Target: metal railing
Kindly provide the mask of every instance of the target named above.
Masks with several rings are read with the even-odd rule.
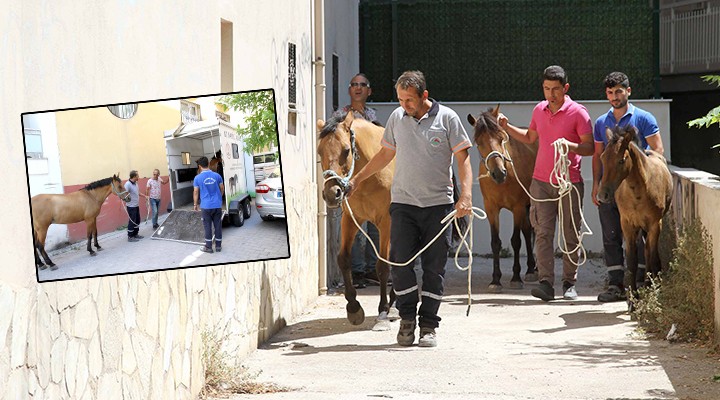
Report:
[[[660,74],[672,74],[714,71],[720,70],[720,6],[708,4],[706,8],[683,12],[676,12],[672,7],[666,15],[661,15],[660,28]]]

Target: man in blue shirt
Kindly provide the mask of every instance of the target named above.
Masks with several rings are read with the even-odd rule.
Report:
[[[220,252],[222,247],[222,229],[221,225],[222,209],[222,195],[224,192],[224,185],[222,177],[217,173],[210,170],[207,157],[201,157],[197,162],[201,172],[195,177],[193,182],[194,190],[193,194],[194,206],[195,211],[201,210],[205,235],[205,246],[201,247],[202,252],[213,253],[213,226],[214,232],[215,251]]]
[[[602,229],[605,261],[608,270],[609,284],[607,291],[598,295],[598,302],[613,302],[625,299],[624,276],[625,269],[622,244],[623,239],[618,208],[614,201],[605,204],[599,203],[597,196],[602,176],[602,169],[601,156],[607,143],[606,129],[611,129],[617,126],[633,126],[637,128],[641,148],[663,154],[663,145],[656,118],[650,113],[628,102],[631,92],[628,76],[621,72],[612,72],[605,77],[606,96],[612,107],[606,114],[600,116],[596,121],[593,132],[595,145],[595,149],[592,162],[593,178],[592,200],[597,205]],[[635,278],[638,282],[644,282],[645,269],[644,242],[643,235],[638,236],[638,272]]]

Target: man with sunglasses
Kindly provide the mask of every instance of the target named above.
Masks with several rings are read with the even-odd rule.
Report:
[[[351,266],[354,286],[358,289],[365,288],[368,281],[378,281],[375,269],[377,258],[375,252],[370,244],[366,243],[366,238],[359,230],[354,240],[351,252]],[[374,123],[379,124],[376,118],[376,111],[366,105],[368,97],[373,93],[368,78],[362,73],[358,73],[351,80],[348,87],[348,93],[351,99],[351,103],[333,113],[333,117],[340,117],[345,115],[350,112],[353,112],[355,118],[362,118]],[[377,248],[379,249],[379,231],[372,223],[368,222],[361,226],[368,234]]]

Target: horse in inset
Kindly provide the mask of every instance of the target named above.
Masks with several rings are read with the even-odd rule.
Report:
[[[69,224],[84,221],[86,225],[87,239],[87,250],[92,257],[97,254],[91,249],[91,239],[94,239],[94,245],[98,251],[103,250],[98,242],[97,235],[96,219],[104,202],[110,193],[114,193],[121,199],[127,203],[130,199],[130,195],[124,188],[121,180],[116,174],[109,178],[105,178],[91,183],[78,191],[65,194],[41,194],[31,197],[31,210],[34,239],[34,252],[36,267],[44,270],[48,265],[52,271],[58,268],[50,259],[45,249],[45,243],[48,227],[52,224]],[[40,260],[41,255],[47,266]]]
[[[669,208],[673,190],[673,181],[665,159],[661,154],[651,150],[643,150],[638,147],[637,131],[635,127],[629,125],[606,130],[608,142],[601,156],[603,171],[597,200],[604,203],[610,202],[614,197],[619,211],[623,239],[627,248],[625,253],[632,293],[637,296],[636,276],[638,266],[637,237],[642,230],[647,234],[645,248],[646,270],[652,276],[656,278],[661,269],[658,246],[662,218]]]
[[[491,247],[493,255],[493,277],[489,287],[490,292],[498,293],[502,291],[500,264],[500,254],[502,243],[499,234],[499,215],[502,208],[507,209],[513,214],[514,226],[511,242],[514,252],[513,275],[510,282],[510,288],[523,289],[523,281],[520,275],[521,267],[519,259],[521,243],[520,232],[524,236],[527,254],[527,268],[525,276],[526,281],[537,281],[536,263],[533,252],[533,230],[527,217],[531,199],[518,182],[520,181],[527,189],[530,185],[537,152],[537,144],[528,145],[512,139],[498,124],[499,106],[483,111],[477,119],[468,113],[468,121],[474,128],[474,140],[478,148],[481,160],[479,172],[479,182],[491,232]]]
[[[317,152],[318,151],[326,180],[321,194],[328,208],[342,207],[340,251],[336,260],[343,276],[347,316],[348,320],[354,325],[360,325],[364,320],[364,310],[356,299],[357,293],[352,281],[351,264],[351,248],[358,229],[352,219],[344,201],[345,197],[345,179],[349,179],[348,175],[363,168],[374,155],[380,151],[380,142],[385,129],[363,119],[355,119],[352,111],[345,116],[331,118],[326,123],[321,120],[316,121],[320,133]],[[359,225],[368,220],[379,229],[379,255],[387,260],[389,256],[390,228],[390,191],[394,168],[394,161],[387,166],[358,185],[348,202]],[[388,303],[388,284],[389,266],[378,258],[376,270],[380,283],[379,319],[384,319],[395,297],[394,291],[390,291],[390,299]]]

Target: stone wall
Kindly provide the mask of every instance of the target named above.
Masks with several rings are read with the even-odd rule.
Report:
[[[292,228],[314,226],[316,214],[309,205],[314,199],[315,188],[308,184],[307,190],[288,190],[288,218],[291,259],[96,278],[46,283],[27,288],[14,288],[0,281],[0,342],[6,350],[0,354],[0,399],[44,398],[53,399],[187,399],[196,397],[204,383],[204,367],[201,361],[203,346],[201,335],[206,331],[220,331],[230,336],[225,348],[239,358],[245,356],[302,311],[317,296],[317,256],[311,246],[302,246],[312,235],[306,231]]]

